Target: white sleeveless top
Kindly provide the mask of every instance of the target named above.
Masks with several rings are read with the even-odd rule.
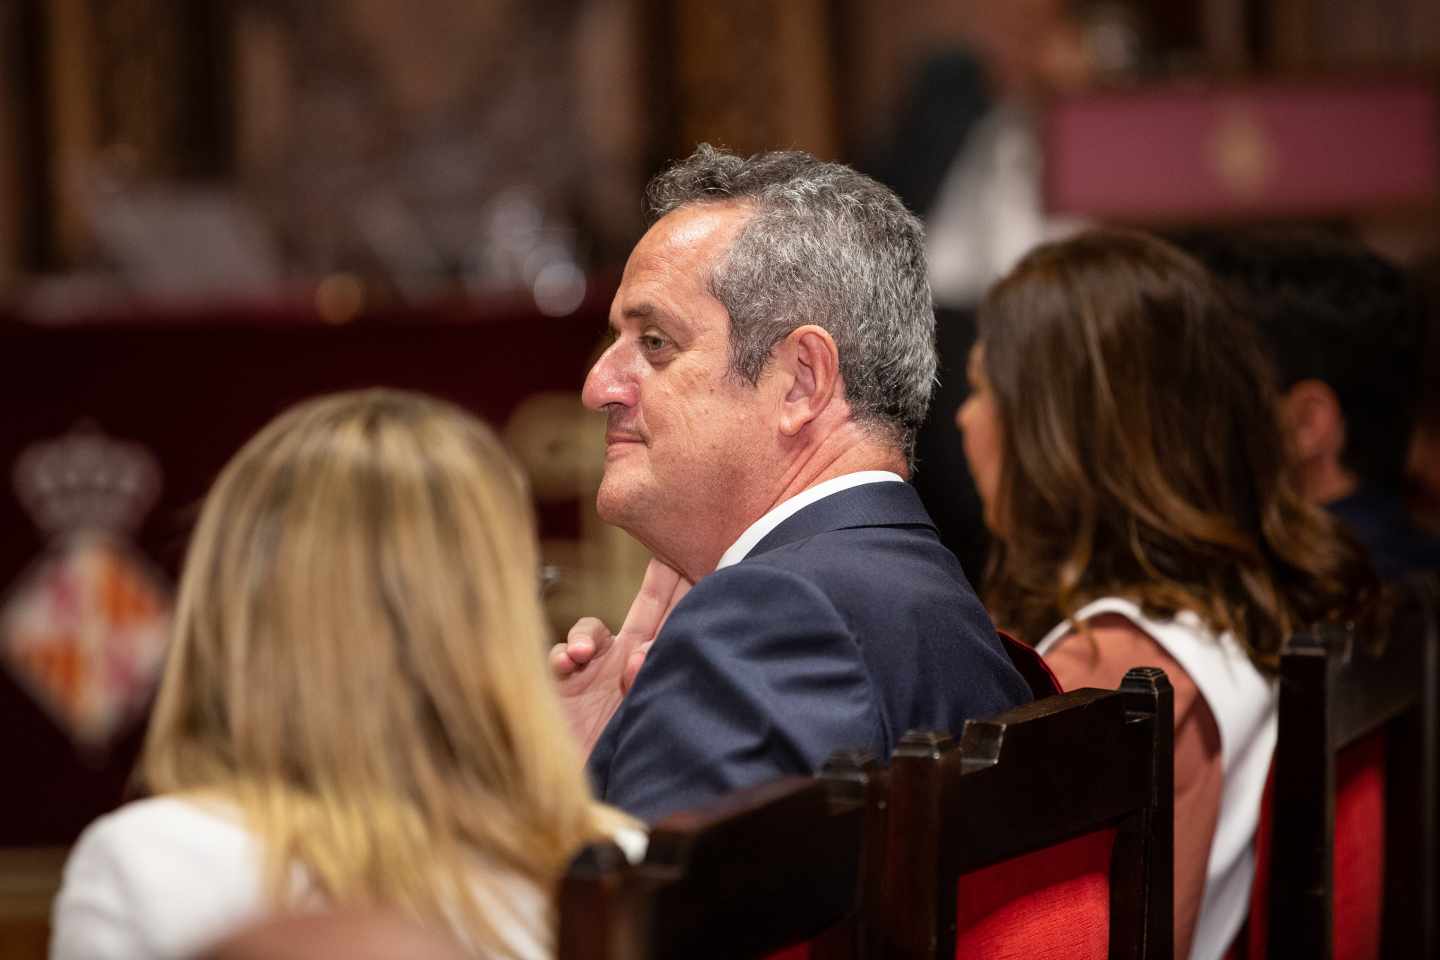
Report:
[[[1212,713],[1220,733],[1223,782],[1216,828],[1210,849],[1204,894],[1194,933],[1190,960],[1220,960],[1247,917],[1255,867],[1254,842],[1259,820],[1261,801],[1276,744],[1278,690],[1275,681],[1262,675],[1230,632],[1216,636],[1192,613],[1184,610],[1168,621],[1148,618],[1135,603],[1118,597],[1106,597],[1085,605],[1072,619],[1077,623],[1107,613],[1123,615],[1147,634],[1184,668]],[[1036,646],[1043,657],[1075,630],[1071,620],[1058,624]]]

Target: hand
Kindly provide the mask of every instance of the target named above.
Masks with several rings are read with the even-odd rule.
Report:
[[[572,728],[587,755],[633,683],[648,652],[671,610],[692,586],[679,572],[657,559],[651,560],[636,596],[619,631],[613,635],[602,621],[592,617],[581,618],[571,629],[564,642],[555,645],[550,652],[550,664]]]

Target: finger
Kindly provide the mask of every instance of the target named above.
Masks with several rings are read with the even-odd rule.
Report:
[[[578,665],[582,665],[603,654],[609,649],[613,639],[611,633],[602,621],[594,617],[587,617],[579,619],[568,633],[565,644],[569,658]]]
[[[643,665],[653,642],[639,644],[631,653],[628,659],[622,677],[622,692],[627,692],[634,683],[639,671]]]
[[[549,653],[549,662],[553,677],[559,679],[565,679],[574,673],[578,666],[568,653],[568,643],[558,643],[553,645]]]
[[[670,614],[679,602],[694,586],[691,582],[681,577],[670,597],[668,605],[655,629],[655,636],[662,629]]]
[[[637,594],[620,629],[620,633],[639,638],[643,642],[653,639],[670,610],[678,600],[677,591],[681,597],[689,588],[689,583],[673,568],[658,559],[651,559]]]

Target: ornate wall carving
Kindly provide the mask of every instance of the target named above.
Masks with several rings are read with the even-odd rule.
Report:
[[[573,39],[581,4],[564,0],[545,2],[442,0],[417,6],[377,0],[316,0],[304,3],[245,1],[237,5],[235,18],[238,175],[245,190],[280,228],[293,257],[313,271],[374,268],[404,250],[417,261],[404,269],[428,272],[439,278],[466,274],[485,236],[496,197],[518,190],[562,229],[573,228],[583,214],[585,144],[577,115]]]
[[[1370,0],[1364,4],[1341,0],[1271,0],[1263,24],[1268,31],[1267,45],[1272,67],[1288,70],[1379,68],[1432,68],[1440,65],[1440,5],[1431,0]]]
[[[745,153],[785,147],[803,148],[822,156],[835,156],[838,144],[835,116],[834,33],[830,5],[822,0],[794,0],[784,3],[750,0],[719,4],[702,0],[652,4],[655,41],[672,51],[654,82],[670,89],[672,120],[667,157],[684,156],[700,141],[711,141]]]

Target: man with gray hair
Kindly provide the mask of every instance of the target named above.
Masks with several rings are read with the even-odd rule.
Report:
[[[846,167],[793,151],[739,157],[702,144],[693,155],[655,178],[646,190],[652,224],[630,256],[609,317],[614,339],[586,377],[584,403],[608,415],[604,476],[596,503],[601,517],[635,535],[655,556],[624,625],[614,634],[593,617],[579,621],[550,659],[601,798],[650,820],[732,790],[788,774],[811,773],[837,747],[866,747],[884,758],[911,727],[959,731],[964,720],[1013,707],[1031,698],[953,555],[944,548],[907,478],[916,430],[924,418],[935,376],[934,325],[921,226],[890,190]]]

